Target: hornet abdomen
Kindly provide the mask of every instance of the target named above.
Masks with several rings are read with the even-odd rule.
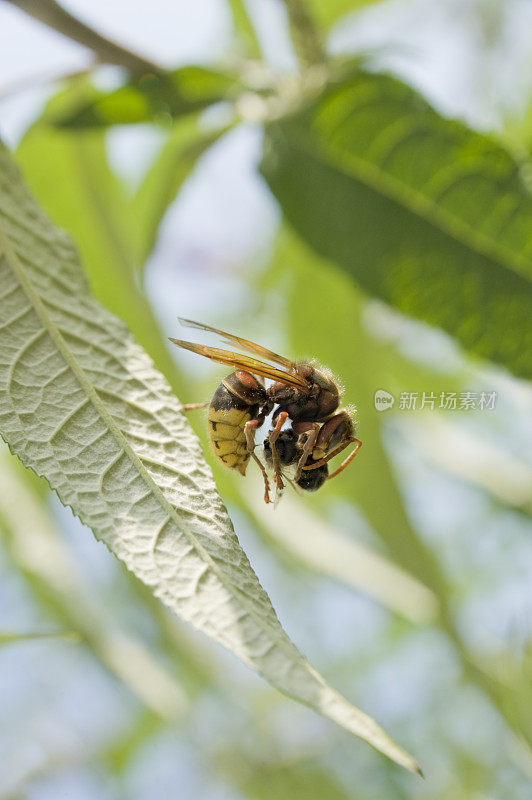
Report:
[[[209,406],[208,415],[209,434],[216,457],[226,466],[245,475],[250,456],[246,441],[245,425],[248,421],[256,419],[260,409],[267,401],[265,390],[252,374],[239,370],[227,376],[217,388]]]

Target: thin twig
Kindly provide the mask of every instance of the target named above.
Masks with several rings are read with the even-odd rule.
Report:
[[[288,14],[296,51],[301,62],[305,65],[310,66],[318,64],[322,64],[325,60],[325,54],[323,49],[319,31],[314,22],[304,0],[283,0],[285,6]]]
[[[93,51],[102,63],[112,64],[122,66],[135,74],[141,74],[147,72],[162,72],[162,67],[106,38],[61,7],[55,0],[3,0],[13,5],[67,37],[77,42]]]

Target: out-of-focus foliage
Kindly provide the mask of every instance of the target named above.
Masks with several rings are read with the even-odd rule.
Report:
[[[173,71],[156,74],[145,74],[110,92],[100,92],[94,97],[94,89],[90,93],[90,99],[78,101],[75,105],[53,117],[54,122],[59,128],[96,128],[119,124],[136,124],[149,121],[162,122],[183,117],[204,109],[213,104],[230,98],[239,89],[239,82],[236,77],[199,66],[189,66]]]
[[[224,754],[228,763],[231,776],[235,783],[250,800],[274,800],[278,798],[292,798],[296,800],[321,800],[325,798],[329,800],[347,800],[351,796],[324,770],[319,770],[310,763],[276,763],[272,764],[254,763],[250,760],[244,763],[240,762],[229,754]]]
[[[261,55],[260,46],[255,29],[254,28],[246,4],[246,0],[227,0],[234,26],[237,40],[235,43],[245,48],[245,52],[251,57],[259,59]]]
[[[532,376],[532,327],[528,324],[532,299],[532,199],[516,162],[498,144],[456,122],[443,119],[415,92],[391,77],[358,71],[355,76],[329,89],[305,111],[269,126],[262,170],[291,224],[323,255],[337,262],[365,288],[403,311],[445,329],[475,353],[501,363],[523,378]]]
[[[356,11],[378,1],[376,0],[330,0],[326,3],[321,0],[310,0],[308,4],[309,10],[314,20],[323,27],[328,28],[332,25],[344,15]]]

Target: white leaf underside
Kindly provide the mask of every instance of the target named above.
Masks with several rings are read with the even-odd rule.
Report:
[[[181,412],[178,400],[144,351],[136,344],[125,325],[93,301],[69,237],[52,227],[27,192],[6,150],[0,146],[0,431],[14,453],[38,474],[45,477],[64,503],[171,609],[239,656],[278,689],[321,712],[410,770],[419,770],[415,762],[373,720],[348,703],[306,662],[283,630],[236,537],[197,440]]]

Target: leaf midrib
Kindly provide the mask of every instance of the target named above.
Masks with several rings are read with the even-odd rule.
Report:
[[[328,157],[319,144],[313,145],[305,131],[301,128],[296,149],[304,151],[307,156],[320,160],[386,198],[396,203],[414,215],[420,218],[472,252],[490,260],[500,267],[511,270],[526,280],[531,281],[532,260],[497,242],[487,235],[474,229],[454,215],[443,209],[430,197],[402,182],[381,169],[372,162],[345,151],[345,157],[348,161],[349,170],[342,165],[338,156]],[[284,134],[290,142],[291,147],[295,146],[291,135],[285,130]]]
[[[196,539],[193,534],[143,466],[142,462],[131,448],[124,435],[116,425],[84,372],[70,352],[59,330],[48,314],[41,299],[24,272],[6,234],[0,224],[0,242],[3,246],[4,252],[17,278],[20,282],[29,300],[39,317],[44,328],[48,331],[61,354],[84,390],[93,405],[105,422],[109,429],[149,488],[167,512],[167,516],[173,519],[177,526],[188,539],[195,550],[204,562],[208,564],[221,583],[237,600],[255,621],[277,644],[292,662],[298,660],[309,671],[307,663],[295,646],[288,647],[282,636],[263,619],[249,603],[244,593],[230,583],[211,557]]]

